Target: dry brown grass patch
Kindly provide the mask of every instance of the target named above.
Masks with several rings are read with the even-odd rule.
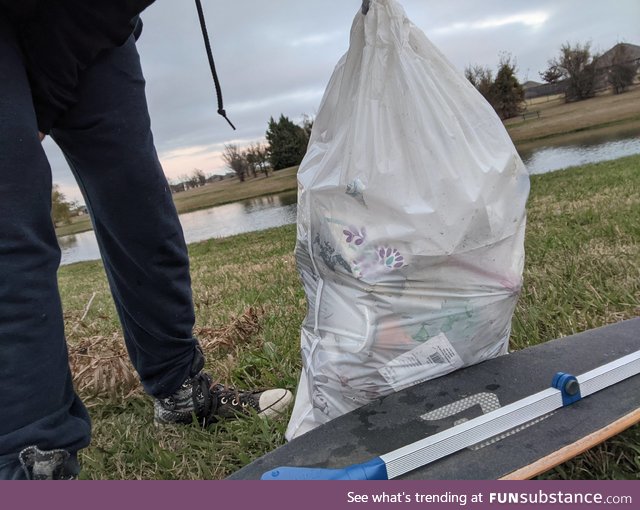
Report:
[[[142,391],[139,378],[130,361],[122,338],[118,333],[109,337],[101,335],[92,336],[79,341],[69,350],[69,361],[76,390],[85,397],[98,397],[110,399],[128,398]],[[195,336],[199,338],[203,349],[208,357],[213,359],[222,348],[228,351],[225,358],[214,362],[221,367],[225,379],[229,379],[235,365],[237,349],[246,344],[260,331],[262,319],[265,314],[264,307],[248,307],[243,313],[233,319],[226,325],[218,328],[202,327],[195,329]]]
[[[232,319],[230,323],[223,327],[218,328],[202,327],[194,329],[196,337],[200,339],[201,345],[205,352],[210,352],[216,349],[223,348],[233,348],[249,342],[253,336],[257,334],[261,328],[261,320],[265,313],[264,307],[260,306],[245,308],[245,310],[242,314]]]
[[[140,391],[139,379],[129,360],[122,337],[114,335],[110,337],[100,336],[93,336],[80,341],[69,351],[69,360],[75,386],[78,392],[87,396],[114,397],[128,397]]]
[[[559,101],[552,101],[547,104],[534,105],[529,109],[541,111],[541,118],[524,121],[519,117],[507,120],[505,124],[514,142],[521,142],[531,139],[561,134],[578,130],[583,130],[615,122],[632,121],[640,116],[640,87],[636,87],[625,94],[615,95],[609,93],[584,101],[569,103],[563,103]]]

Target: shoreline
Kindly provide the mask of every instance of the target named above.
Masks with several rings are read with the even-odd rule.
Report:
[[[523,121],[518,117],[506,120],[504,124],[518,152],[533,150],[540,147],[575,143],[588,138],[616,134],[635,136],[640,132],[640,86],[636,86],[627,92],[619,95],[605,94],[577,103],[566,103],[560,98],[528,104],[528,110],[540,110],[541,118]],[[186,191],[174,195],[174,201],[179,215],[251,199],[297,190],[297,166],[270,173],[269,177],[260,176],[241,183],[235,179],[210,183],[201,188]],[[56,228],[57,237],[78,234],[94,229],[87,215],[75,222]]]
[[[546,135],[525,139],[514,143],[518,151],[526,151],[545,146],[556,146],[567,145],[591,138],[602,137],[620,132],[622,138],[637,136],[640,134],[640,117],[636,118],[626,119],[601,124],[585,128],[577,128],[574,130],[556,134]]]
[[[282,194],[295,191],[296,188],[283,188],[282,190],[276,191],[272,191],[265,193],[256,195],[252,195],[232,200],[217,202],[208,205],[206,204],[184,210],[178,211],[178,216],[199,211],[230,204],[269,196]],[[74,224],[56,228],[56,236],[59,238],[67,236],[79,234],[94,230],[91,223],[87,215],[88,226],[85,227],[84,222],[82,224],[78,224],[79,229],[68,232],[58,233],[65,227],[73,227]]]

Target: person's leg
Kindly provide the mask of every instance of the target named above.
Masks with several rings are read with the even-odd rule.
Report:
[[[202,372],[204,358],[192,333],[194,318],[188,255],[182,230],[169,188],[154,147],[144,88],[145,84],[135,44],[132,37],[125,45],[103,54],[81,77],[79,102],[58,123],[51,133],[64,153],[82,189],[90,211],[109,282],[123,328],[128,352],[146,391],[155,398],[155,423],[191,423],[194,412],[202,423],[208,423],[253,409],[264,416],[281,413],[292,399],[291,393],[283,389],[252,392],[238,392],[214,384],[209,376]]]
[[[105,269],[122,326],[128,351],[145,389],[152,396],[162,398],[171,395],[188,377],[202,369],[202,358],[198,359],[197,342],[193,337],[194,309],[192,302],[188,255],[182,231],[168,185],[155,151],[144,90],[145,86],[135,45],[132,37],[124,46],[105,52],[82,75],[79,88],[79,101],[55,126],[51,135],[64,153],[81,187],[92,218]]]
[[[60,257],[60,253],[51,219],[51,174],[49,165],[38,138],[38,131],[28,83],[21,56],[9,24],[0,16],[0,150],[0,316],[0,479],[26,478],[27,474],[20,465],[19,454],[26,449],[28,454],[35,447],[45,451],[63,449],[72,454],[90,442],[90,424],[88,414],[73,390],[64,335],[63,319],[56,275]],[[35,457],[24,454],[24,459],[38,461]]]

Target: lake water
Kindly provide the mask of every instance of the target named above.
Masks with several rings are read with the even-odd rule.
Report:
[[[182,225],[187,243],[195,242],[218,237],[223,237],[295,223],[296,219],[296,191],[253,199],[180,215]],[[541,146],[528,151],[521,151],[522,158],[531,174],[538,174],[578,165],[614,159],[640,153],[640,132],[621,138],[611,139],[611,136],[586,138],[579,143],[559,146]],[[91,231],[59,238],[62,254],[62,265],[82,261],[99,259],[99,253],[94,233]]]
[[[519,152],[530,174],[539,174],[575,166],[615,159],[640,153],[640,133],[628,133],[620,139],[619,135],[598,136],[585,138],[578,143],[558,146],[540,146],[530,150]]]
[[[296,207],[297,195],[295,191],[265,197],[261,197],[180,215],[180,219],[187,243],[196,242],[218,237],[226,237],[238,234],[291,224],[296,222]],[[62,254],[62,265],[89,260],[96,260],[100,258],[97,242],[93,231],[89,231],[59,238]]]

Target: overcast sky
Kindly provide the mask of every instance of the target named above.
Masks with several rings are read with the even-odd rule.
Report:
[[[225,171],[219,155],[225,143],[243,144],[263,140],[269,118],[283,114],[298,122],[304,114],[314,115],[334,66],[348,47],[349,31],[362,0],[202,0],[227,112],[238,129],[234,132],[217,113],[215,96],[194,2],[187,0],[158,0],[143,13],[144,30],[138,44],[147,81],[147,93],[156,145],[167,177],[173,179],[199,168],[208,173]],[[606,51],[617,42],[640,44],[640,0],[400,0],[408,15],[460,70],[471,63],[495,68],[501,52],[511,53],[517,60],[519,79],[540,81],[538,72],[545,69],[547,60],[556,55],[561,44],[591,41],[594,50]],[[53,178],[68,198],[84,202],[63,157],[53,142],[48,138],[44,144],[52,166]]]

